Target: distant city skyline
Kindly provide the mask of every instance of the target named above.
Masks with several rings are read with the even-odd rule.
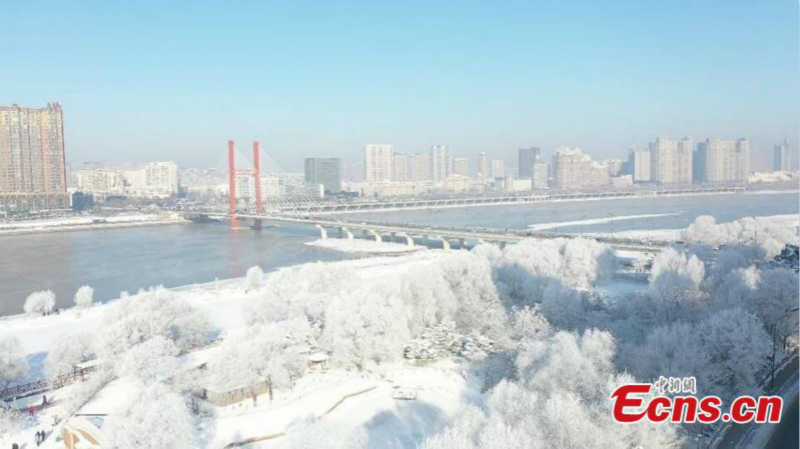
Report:
[[[40,9],[16,2],[4,6],[5,31],[16,43],[3,48],[9,64],[0,74],[0,104],[36,108],[58,100],[65,110],[65,150],[70,164],[99,160],[112,164],[170,159],[185,167],[225,166],[225,141],[261,141],[265,154],[284,170],[301,173],[305,157],[338,157],[351,166],[362,158],[365,143],[390,142],[398,152],[415,155],[441,142],[451,148],[451,158],[473,158],[478,152],[513,165],[520,148],[539,146],[545,159],[561,146],[577,146],[596,159],[625,158],[630,147],[644,147],[657,136],[726,139],[750,138],[752,170],[771,169],[774,149],[787,135],[796,159],[799,137],[798,3],[764,5],[752,2],[661,3],[572,1],[556,3],[513,2],[496,5],[480,2],[379,4],[357,1],[332,4],[321,2],[245,2],[234,5],[142,2],[134,4],[97,4],[84,7],[56,2]]]

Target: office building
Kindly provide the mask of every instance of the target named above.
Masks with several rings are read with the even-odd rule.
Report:
[[[59,103],[52,103],[43,108],[22,108],[16,105],[8,106],[0,106],[0,210],[11,211],[61,209],[69,209],[69,196],[66,190],[67,183],[66,174],[62,108]]]
[[[393,173],[392,166],[394,149],[393,145],[385,144],[367,144],[365,147],[365,155],[364,164],[366,181],[391,181]]]
[[[408,177],[410,181],[428,181],[432,180],[431,167],[432,169],[431,158],[428,153],[415,153],[408,156]]]
[[[592,160],[590,156],[583,154],[580,148],[574,147],[562,147],[557,150],[552,158],[553,180],[555,189],[568,190],[583,189],[601,187],[609,186],[608,166]]]
[[[749,140],[744,138],[737,140],[723,140],[715,138],[710,138],[703,142],[698,143],[693,162],[693,177],[696,182],[720,183],[725,182],[746,182],[749,174],[749,155],[750,145]]]
[[[503,160],[491,160],[491,176],[496,179],[505,177],[505,169]]]
[[[486,152],[480,152],[477,157],[477,170],[476,174],[478,178],[486,179],[490,175],[488,158]]]
[[[452,160],[450,147],[446,145],[433,145],[431,151],[432,179],[437,182],[443,181],[449,177],[452,171]]]
[[[341,183],[342,179],[341,172],[341,159],[337,158],[306,158],[305,163],[304,180],[306,184],[319,185],[323,185],[323,191],[327,194],[335,194],[341,192]]]
[[[679,140],[668,138],[659,137],[655,141],[650,143],[649,147],[651,155],[651,180],[663,184],[688,184],[692,182],[693,168],[693,141],[688,138]]]
[[[776,145],[774,146],[773,155],[773,171],[789,171],[793,170],[791,147],[790,149],[788,138],[787,137],[782,144]]]
[[[403,182],[409,180],[408,169],[408,155],[404,153],[394,153],[392,170],[393,170],[392,180],[396,182]]]
[[[534,162],[532,169],[532,174],[531,178],[532,184],[532,189],[537,190],[543,190],[549,188],[549,168],[547,163],[542,160],[538,160]]]
[[[647,182],[651,181],[651,153],[649,149],[634,149],[630,149],[628,161],[628,170],[632,177],[633,182]]]
[[[455,174],[466,177],[469,177],[469,160],[466,158],[453,158],[452,161],[453,163],[452,174]]]
[[[518,174],[520,178],[528,178],[532,177],[533,165],[541,156],[539,147],[531,147],[529,148],[523,148],[518,150]]]

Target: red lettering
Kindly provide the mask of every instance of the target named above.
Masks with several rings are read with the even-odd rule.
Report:
[[[739,423],[746,423],[752,420],[755,414],[753,410],[756,406],[756,400],[750,396],[741,396],[734,401],[731,407],[731,417],[734,422]]]
[[[763,423],[767,422],[772,423],[779,423],[782,411],[783,403],[783,399],[779,396],[763,396],[758,398],[758,408],[756,418],[756,423]],[[769,417],[767,420],[767,411],[769,408]]]
[[[708,396],[700,400],[699,406],[700,412],[697,417],[697,420],[706,424],[715,422],[720,419],[721,415],[720,407],[722,403],[721,399],[716,396]]]
[[[669,398],[660,396],[655,398],[648,404],[647,411],[647,417],[650,421],[655,422],[662,422],[667,420],[670,416],[670,410],[671,402]],[[659,406],[663,407],[664,411],[659,412]]]
[[[671,422],[677,423],[680,422],[685,422],[692,423],[696,421],[697,410],[699,401],[696,397],[690,396],[678,396],[673,399],[673,409],[671,418]]]
[[[629,397],[630,394],[645,394],[649,392],[651,388],[651,384],[627,384],[617,388],[611,397],[614,399],[613,414],[614,419],[619,422],[628,423],[636,422],[642,419],[647,412],[635,413],[629,413],[625,412],[625,408],[630,407],[640,407],[644,404],[642,398],[638,397]]]

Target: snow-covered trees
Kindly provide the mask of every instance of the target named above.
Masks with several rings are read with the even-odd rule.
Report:
[[[732,309],[719,312],[707,318],[696,327],[699,341],[703,349],[703,368],[707,387],[705,391],[715,394],[725,399],[744,394],[752,394],[758,391],[757,374],[766,367],[771,349],[770,337],[759,320],[753,315],[740,309]]]
[[[6,447],[11,447],[12,442],[11,442],[10,437],[21,430],[23,427],[24,417],[19,411],[12,407],[7,408],[0,404],[0,442]]]
[[[289,388],[305,371],[307,362],[305,355],[310,345],[312,330],[305,317],[296,319],[266,324],[259,324],[232,332],[224,338],[223,342],[209,364],[212,371],[212,383],[221,391],[229,391],[238,388],[249,388],[261,382],[267,382],[271,397],[275,388]]]
[[[608,398],[615,387],[621,383],[634,380],[616,374],[613,367],[614,341],[609,334],[591,329],[580,336],[573,333],[559,332],[543,339],[528,340],[517,359],[519,381],[502,381],[488,393],[486,413],[469,406],[455,421],[451,427],[427,440],[422,447],[427,449],[542,448],[573,448],[592,447],[615,448],[646,447],[674,447],[680,442],[673,426],[652,424],[644,422],[622,426],[613,421]]]
[[[47,355],[45,362],[45,371],[48,377],[52,377],[72,372],[76,364],[88,361],[94,358],[96,352],[95,348],[94,335],[87,332],[76,331],[59,335]]]
[[[160,287],[146,291],[141,291],[135,296],[120,299],[108,305],[99,331],[100,351],[103,357],[112,356],[125,352],[135,345],[142,343],[158,335],[171,340],[181,352],[206,342],[209,329],[206,317],[185,299],[177,297],[169,291]]]
[[[74,299],[77,308],[87,308],[92,304],[93,300],[94,289],[87,285],[81,287],[77,290]]]
[[[135,345],[125,352],[117,356],[115,366],[115,372],[120,377],[133,376],[147,383],[165,379],[175,373],[178,367],[178,361],[176,357],[179,351],[174,343],[161,335],[157,335],[139,344]]]
[[[682,318],[686,318],[696,312],[696,307],[702,296],[700,286],[705,274],[704,264],[694,255],[689,256],[673,248],[667,248],[657,255],[653,262],[650,280],[650,291],[655,300],[663,319],[668,323]]]
[[[793,225],[789,226],[769,219],[760,219],[752,217],[747,217],[727,223],[717,223],[714,217],[706,215],[696,218],[695,222],[681,233],[682,239],[692,242],[711,244],[740,245],[753,245],[760,246],[765,250],[767,257],[772,257],[779,253],[786,243],[797,242],[797,236]]]
[[[44,291],[38,291],[30,294],[26,299],[24,305],[24,311],[28,314],[38,314],[45,315],[54,309],[56,300],[55,293],[49,290]]]
[[[350,365],[363,368],[366,361],[379,363],[396,360],[402,356],[405,345],[411,337],[402,300],[394,293],[391,285],[388,286],[375,286],[369,290],[363,288],[335,298],[328,307],[325,314],[325,322],[320,341],[320,347],[331,353],[333,363],[345,366]]]
[[[0,336],[0,389],[5,388],[11,383],[25,375],[28,369],[28,365],[23,351],[18,339],[10,335]]]
[[[790,269],[778,268],[763,271],[758,282],[758,286],[751,295],[749,310],[762,319],[764,324],[768,330],[774,330],[777,338],[785,345],[788,337],[797,334],[798,324],[798,313],[796,309],[798,305],[798,298],[800,298],[800,280],[797,273]]]
[[[193,420],[185,401],[182,397],[161,384],[153,384],[143,391],[141,395],[133,402],[122,415],[110,416],[104,430],[113,449],[126,449],[130,448],[147,449],[160,449],[164,448],[179,449],[188,449],[197,447]]]
[[[246,275],[246,279],[247,287],[248,291],[258,291],[261,285],[263,278],[263,272],[261,268],[257,266],[252,266],[247,270]]]

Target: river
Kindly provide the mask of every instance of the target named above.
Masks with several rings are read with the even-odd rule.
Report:
[[[257,231],[248,230],[232,231],[223,223],[185,224],[0,236],[0,315],[20,313],[26,296],[35,290],[50,289],[56,293],[58,307],[70,306],[75,290],[84,284],[94,287],[96,300],[103,301],[119,296],[120,291],[132,291],[157,285],[170,287],[242,276],[250,266],[259,265],[266,271],[285,266],[314,261],[335,261],[356,256],[308,246],[302,243],[317,239],[317,231],[306,225],[281,225]],[[684,228],[701,214],[715,215],[721,222],[752,215],[759,216],[799,213],[797,192],[774,194],[748,194],[548,203],[514,206],[500,206],[422,211],[382,212],[340,215],[343,219],[510,228],[522,228],[528,225],[637,216],[641,217],[606,223],[561,226],[558,231],[577,232],[582,226],[587,233],[642,229]],[[657,215],[648,218],[641,215]]]
[[[782,193],[758,193],[680,196],[652,198],[629,198],[625,199],[539,203],[524,205],[439,209],[363,213],[342,215],[345,219],[353,219],[434,225],[469,226],[496,228],[523,229],[529,226],[537,226],[541,229],[556,229],[560,232],[590,232],[605,233],[632,230],[663,229],[683,229],[701,215],[712,215],[720,222],[732,221],[747,216],[766,216],[800,213],[800,195],[796,192]],[[566,222],[573,224],[556,226],[550,224]]]
[[[267,227],[260,231],[246,230],[231,231],[226,223],[168,225],[0,236],[0,315],[20,313],[25,299],[32,291],[48,289],[56,293],[58,307],[70,306],[76,289],[83,285],[91,285],[95,290],[95,301],[103,301],[119,297],[120,291],[134,292],[141,288],[159,285],[171,287],[243,276],[249,267],[259,265],[264,271],[306,262],[340,260],[355,256],[308,246],[302,243],[317,239],[318,232],[309,226],[285,226]]]

